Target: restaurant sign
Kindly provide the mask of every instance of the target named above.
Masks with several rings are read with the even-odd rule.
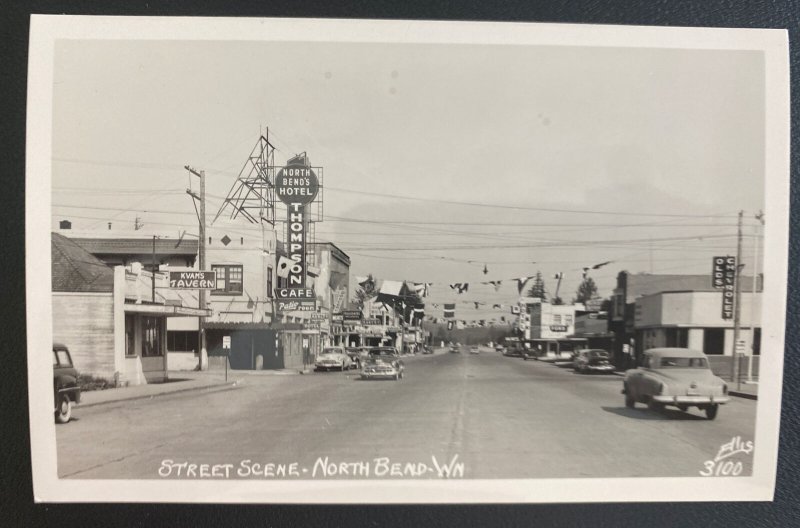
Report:
[[[288,270],[287,287],[276,289],[276,310],[281,311],[316,311],[316,301],[313,289],[306,287],[306,277],[307,273],[306,252],[308,225],[305,206],[313,201],[319,191],[319,181],[313,169],[306,164],[304,157],[291,160],[278,172],[275,183],[275,192],[279,199],[287,205],[287,236],[286,249],[288,258],[292,263]]]

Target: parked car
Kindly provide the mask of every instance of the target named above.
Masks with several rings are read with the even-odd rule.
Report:
[[[538,356],[538,349],[528,348],[523,347],[519,349],[519,355],[525,360],[532,359],[536,359]]]
[[[615,369],[614,365],[610,361],[609,355],[607,351],[600,349],[585,349],[577,351],[573,359],[573,370],[578,373],[587,374],[592,372],[609,373],[613,373]]]
[[[480,352],[480,350],[478,346],[476,345],[474,345],[470,347],[470,354],[479,354]]]
[[[503,349],[503,355],[510,357],[522,357],[523,355],[522,348],[517,345],[511,345]]]
[[[626,371],[623,383],[623,391],[626,407],[633,408],[637,402],[647,403],[653,410],[660,410],[669,405],[685,411],[692,406],[704,411],[709,420],[716,419],[719,405],[729,403],[728,387],[722,379],[714,375],[709,366],[708,358],[701,352],[685,348],[657,348],[645,351],[640,367]]]
[[[433,354],[433,348],[427,345],[421,345],[421,353],[426,355]]]
[[[78,383],[78,372],[74,367],[70,353],[68,349],[65,345],[57,343],[53,345],[53,371],[54,393],[54,409],[55,421],[62,424],[70,421],[73,405],[80,403],[81,392]]]
[[[345,353],[344,348],[332,347],[328,348],[324,348],[321,354],[319,354],[315,362],[315,370],[330,370],[334,369],[342,371],[351,368],[352,361],[349,355]]]
[[[377,347],[369,350],[369,356],[362,365],[361,375],[361,379],[388,378],[398,380],[404,377],[404,363],[395,349],[390,347]]]
[[[499,344],[495,346],[495,351],[498,352],[503,353],[504,355],[505,349],[503,345],[499,345]]]
[[[460,345],[457,343],[450,345],[450,353],[460,353]]]

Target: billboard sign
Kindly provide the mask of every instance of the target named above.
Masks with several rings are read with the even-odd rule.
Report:
[[[360,310],[346,310],[341,312],[344,321],[361,321],[362,317],[362,314]]]
[[[183,289],[181,290],[196,289],[211,290],[216,289],[216,271],[169,271],[169,284],[171,289]]]

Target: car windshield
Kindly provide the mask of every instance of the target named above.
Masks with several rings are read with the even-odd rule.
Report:
[[[663,368],[708,368],[707,360],[705,358],[685,357],[662,357],[658,365]]]
[[[607,358],[608,354],[604,351],[600,350],[592,350],[594,351],[589,351],[589,353],[590,357],[595,358]]]
[[[70,358],[68,354],[65,350],[57,350],[56,353],[58,357],[58,361],[60,366],[64,367],[68,367],[72,366]]]
[[[341,349],[324,349],[322,353],[325,354],[340,354],[342,353]]]

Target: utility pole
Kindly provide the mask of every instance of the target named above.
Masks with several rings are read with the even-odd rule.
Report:
[[[199,271],[205,271],[206,267],[206,210],[205,187],[205,171],[198,171],[187,165],[185,169],[200,179],[200,192],[199,196],[190,189],[186,191],[194,200],[195,207],[197,213],[197,207],[195,201],[200,201],[200,209],[198,213],[199,229]],[[201,316],[199,319],[198,338],[199,352],[199,367],[202,371],[207,365],[206,337],[204,328],[205,317]],[[203,288],[198,291],[199,307],[202,311],[206,309],[206,292]]]
[[[732,382],[735,381],[740,388],[740,383],[741,385],[738,346],[740,335],[740,324],[741,276],[741,272],[742,266],[741,262],[742,252],[742,230],[743,210],[738,213],[737,240],[737,250],[736,261],[735,284],[734,313],[734,329],[732,359]]]
[[[155,297],[156,263],[155,248],[157,235],[153,235],[152,240],[152,260],[151,283],[151,302],[155,304]]]
[[[752,382],[753,358],[755,351],[756,343],[755,338],[756,302],[759,264],[759,227],[764,225],[764,213],[760,211],[755,215],[755,219],[759,222],[754,226],[754,267],[752,285],[751,309],[750,320],[750,340],[751,342],[750,353],[748,357],[747,382]]]

